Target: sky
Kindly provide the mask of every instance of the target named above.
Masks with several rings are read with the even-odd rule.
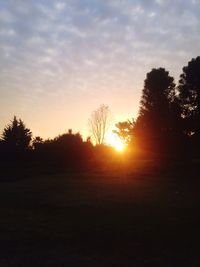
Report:
[[[187,65],[188,61],[200,55],[200,0],[64,0],[0,0],[0,133],[4,127],[15,115],[23,120],[34,136],[40,136],[44,138],[51,138],[63,133],[72,128],[74,132],[80,132],[85,138],[88,134],[88,120],[92,112],[102,104],[108,105],[113,115],[113,123],[137,117],[139,103],[146,74],[153,68],[165,67],[177,82],[183,66]]]

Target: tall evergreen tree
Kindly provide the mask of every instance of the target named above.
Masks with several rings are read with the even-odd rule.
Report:
[[[194,134],[196,137],[200,139],[200,56],[198,56],[198,57],[189,61],[187,66],[183,67],[183,71],[180,77],[178,89],[179,89],[179,97],[182,110],[182,115],[185,121],[184,126],[185,130],[188,135]]]
[[[177,101],[175,87],[174,78],[170,76],[168,71],[163,68],[159,68],[157,69],[153,69],[148,73],[144,82],[144,86],[142,94],[138,119],[137,119],[134,130],[137,142],[138,142],[140,147],[156,152],[169,152],[170,145],[175,137],[180,131],[180,119],[179,106]]]
[[[30,129],[26,128],[26,127],[23,121],[20,119],[18,120],[15,115],[14,117],[10,124],[9,124],[4,128],[2,136],[2,140],[5,146],[9,150],[14,151],[18,151],[22,152],[26,151],[29,147],[32,136]]]

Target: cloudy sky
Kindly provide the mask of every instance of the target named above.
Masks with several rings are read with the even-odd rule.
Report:
[[[0,0],[0,131],[9,120],[15,115],[22,118],[35,135],[39,135],[45,138],[52,137],[65,132],[69,127],[87,136],[87,122],[91,112],[103,103],[109,106],[116,121],[127,119],[137,116],[139,101],[146,73],[154,67],[165,67],[177,81],[183,67],[193,57],[200,55],[200,0],[64,0]]]

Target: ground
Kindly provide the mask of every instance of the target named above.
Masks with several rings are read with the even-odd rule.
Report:
[[[128,166],[123,163],[111,168],[75,171],[38,172],[29,167],[22,169],[11,169],[2,171],[0,186],[0,266],[5,267],[9,266],[30,267],[62,266],[73,267],[85,266],[89,267],[116,266],[124,267],[133,266],[139,267],[148,266],[154,267],[159,266],[199,266],[199,223],[198,219],[200,204],[200,180],[198,176],[198,168],[184,168],[184,164],[178,167],[158,167],[155,162],[153,167],[146,163],[131,162]]]

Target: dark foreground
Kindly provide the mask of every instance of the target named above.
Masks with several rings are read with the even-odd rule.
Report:
[[[0,267],[9,266],[30,267],[35,266],[40,267],[52,266],[83,267],[118,266],[122,267],[131,266],[141,267],[146,266],[172,266],[200,266],[200,258],[199,254],[200,242],[199,230],[200,224],[198,220],[200,209],[200,178],[198,166],[167,168],[150,167],[145,163],[139,164],[132,162],[129,167],[118,164],[118,167],[101,170],[72,173],[66,172],[37,174],[31,169],[2,171],[0,186]]]

